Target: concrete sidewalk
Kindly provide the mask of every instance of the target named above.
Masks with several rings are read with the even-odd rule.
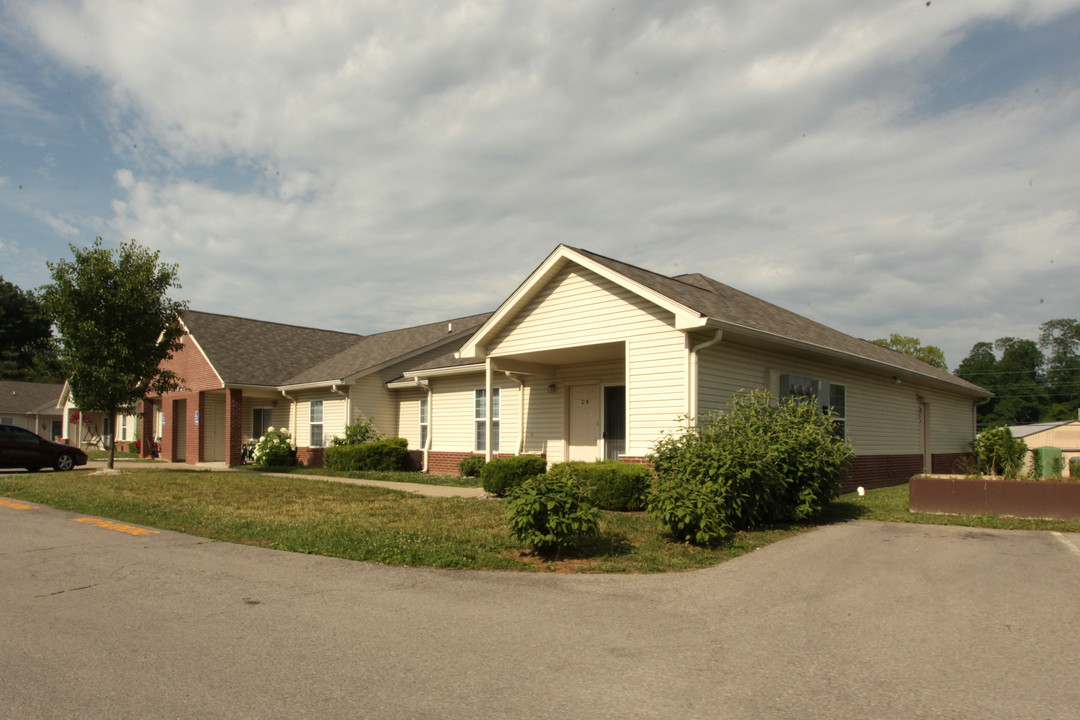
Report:
[[[244,472],[282,477],[295,477],[382,488],[432,497],[450,497],[483,498],[488,496],[481,487],[462,487],[431,485],[427,484],[347,478],[318,475],[300,475],[288,473],[261,473],[254,469],[230,467],[221,462],[199,463],[194,464],[157,461],[146,461],[117,458],[114,464],[115,469],[123,470],[125,466],[140,466],[145,468],[229,472]],[[107,468],[107,462],[94,460],[87,463],[86,468],[92,471]]]

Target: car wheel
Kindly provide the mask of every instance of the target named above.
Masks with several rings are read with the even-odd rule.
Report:
[[[61,452],[56,458],[54,465],[55,470],[60,471],[68,471],[73,469],[75,465],[75,458],[71,453],[65,452]]]

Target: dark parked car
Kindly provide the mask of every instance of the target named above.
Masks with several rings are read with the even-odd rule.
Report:
[[[85,465],[88,459],[87,454],[78,448],[47,440],[25,429],[9,425],[0,425],[0,468],[25,468],[32,473],[44,467],[51,467],[59,471],[72,469],[78,465]]]

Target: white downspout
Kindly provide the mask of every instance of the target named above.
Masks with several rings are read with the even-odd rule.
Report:
[[[351,399],[349,394],[343,391],[339,390],[337,384],[331,384],[331,393],[341,395],[345,400],[345,412],[344,414],[345,422],[346,427],[352,422],[351,413]]]
[[[690,348],[687,396],[687,416],[691,421],[695,420],[698,412],[698,401],[699,351],[711,346],[721,341],[723,334],[723,330],[717,329],[713,337]]]
[[[295,444],[298,437],[298,429],[296,426],[296,419],[295,415],[297,406],[295,398],[289,396],[285,390],[281,390],[281,393],[284,398],[290,401],[291,405],[290,412],[290,431]]]
[[[433,392],[428,381],[421,380],[420,378],[414,378],[414,381],[418,388],[425,391],[427,396],[427,412],[428,416],[427,420],[428,430],[424,445],[422,449],[422,472],[429,472],[429,456],[432,443],[433,427]]]
[[[524,381],[516,377],[509,371],[504,371],[506,377],[515,382],[519,385],[519,436],[515,455],[521,455],[523,451],[525,432],[525,385]]]

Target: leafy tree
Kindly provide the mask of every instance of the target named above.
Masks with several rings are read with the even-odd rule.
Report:
[[[1049,420],[1075,419],[1077,410],[1080,406],[1080,323],[1075,319],[1055,319],[1043,323],[1040,329],[1039,346],[1046,355],[1046,367],[1045,378],[1046,390],[1051,404],[1044,419]]]
[[[54,359],[51,324],[39,298],[32,291],[25,291],[0,277],[0,379],[27,381],[56,381],[55,377],[50,374],[50,359]]]
[[[886,339],[879,339],[873,340],[874,343],[903,353],[943,370],[947,370],[947,366],[944,353],[939,347],[932,345],[923,346],[918,338],[893,333]]]
[[[70,247],[75,259],[48,264],[54,282],[44,288],[43,304],[59,334],[58,362],[81,410],[103,412],[115,423],[119,410],[131,407],[148,395],[178,390],[182,379],[160,366],[179,348],[182,330],[177,320],[188,304],[167,297],[171,288],[179,288],[176,266],[159,262],[159,253],[140,246],[134,239],[113,250],[104,249],[99,236],[89,248]],[[108,467],[114,467],[114,450],[109,449]]]

